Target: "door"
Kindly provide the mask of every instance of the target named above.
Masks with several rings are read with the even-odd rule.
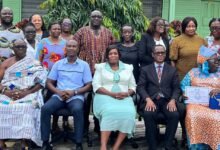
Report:
[[[200,34],[204,37],[209,35],[210,34],[209,25],[208,27],[209,21],[213,18],[220,18],[220,0],[201,0],[201,7],[200,11],[201,17],[199,22],[198,23],[199,28],[198,29]]]

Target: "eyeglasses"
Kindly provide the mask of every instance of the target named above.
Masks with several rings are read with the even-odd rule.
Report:
[[[156,24],[156,26],[161,27],[165,27],[165,25],[163,24]]]
[[[190,26],[185,27],[189,29],[190,28],[196,29],[195,28],[197,27],[193,25],[188,25]]]
[[[37,32],[35,31],[25,31],[25,33],[29,34],[33,34]]]
[[[72,24],[68,22],[63,22],[62,25],[65,26],[71,26]]]
[[[25,45],[14,45],[14,48],[19,49],[24,49],[28,47]]]
[[[212,31],[217,30],[215,31],[220,31],[220,26],[212,26],[211,28],[210,26],[210,31]]]
[[[165,52],[154,52],[155,55],[165,55],[167,53]]]
[[[101,19],[103,17],[99,15],[93,15],[90,17],[94,18],[98,18]]]

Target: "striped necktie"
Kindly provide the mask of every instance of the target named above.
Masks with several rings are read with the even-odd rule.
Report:
[[[159,83],[161,81],[162,71],[162,69],[161,71],[162,67],[163,66],[159,65],[157,67],[157,72]]]

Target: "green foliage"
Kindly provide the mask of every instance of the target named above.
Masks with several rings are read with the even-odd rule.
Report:
[[[48,13],[44,17],[46,24],[53,21],[57,20],[61,20],[66,17],[70,17],[73,23],[74,31],[75,32],[81,27],[89,24],[89,19],[90,13],[94,10],[100,10],[103,14],[103,26],[107,27],[112,31],[114,36],[118,39],[120,38],[120,30],[122,25],[126,24],[130,24],[134,27],[135,31],[135,36],[138,41],[141,37],[141,33],[146,30],[149,24],[149,20],[145,17],[142,9],[142,5],[141,0],[47,0],[41,4],[41,9],[48,9]]]

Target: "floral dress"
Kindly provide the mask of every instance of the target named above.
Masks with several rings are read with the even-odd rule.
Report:
[[[57,43],[55,44],[51,42],[49,38],[43,38],[38,45],[36,57],[42,64],[45,67],[50,71],[54,63],[61,59],[65,57],[65,50],[66,40],[62,39],[60,39],[59,43]]]
[[[186,117],[185,121],[186,127],[189,143],[189,148],[193,150],[204,150],[208,149],[207,146],[208,145],[214,150],[218,149],[220,145],[220,112],[219,110],[215,110],[211,109],[206,105],[198,104],[187,104],[186,109]],[[213,89],[220,89],[220,70],[219,70],[215,73],[209,73],[209,75],[208,76],[203,73],[202,73],[200,68],[194,68],[190,71],[189,71],[182,81],[181,84],[181,88],[184,92],[186,87],[186,86],[190,86],[207,87]]]

